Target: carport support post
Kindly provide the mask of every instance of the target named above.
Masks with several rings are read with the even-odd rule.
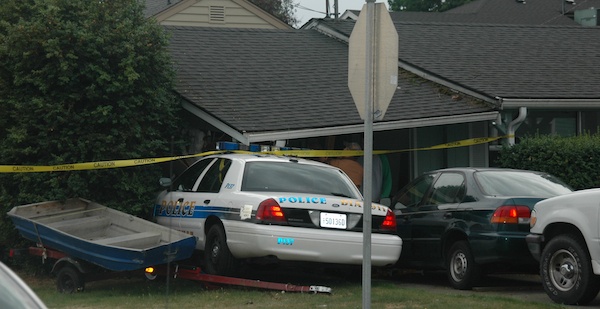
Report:
[[[364,173],[363,174],[363,192],[364,198],[363,221],[363,257],[362,280],[362,308],[366,309],[370,308],[371,300],[371,243],[372,221],[372,163],[373,141],[373,127],[374,83],[374,63],[375,39],[373,39],[375,23],[375,0],[366,0],[367,25],[366,26],[366,52],[365,105],[364,122],[365,122],[363,162]]]

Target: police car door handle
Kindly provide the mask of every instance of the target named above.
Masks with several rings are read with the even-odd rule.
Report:
[[[210,202],[210,200],[208,199],[206,200],[204,200],[204,204],[208,205]]]

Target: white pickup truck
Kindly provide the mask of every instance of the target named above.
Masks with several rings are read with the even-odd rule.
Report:
[[[600,290],[600,189],[587,189],[551,198],[538,202],[531,213],[530,233],[526,238],[530,252],[540,263],[540,270],[543,286],[547,294],[554,302],[571,305],[577,304],[581,305],[586,304],[594,300]]]

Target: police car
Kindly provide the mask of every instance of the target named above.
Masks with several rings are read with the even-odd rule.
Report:
[[[161,179],[162,184],[170,188],[159,194],[154,209],[155,220],[160,224],[194,235],[197,239],[196,249],[203,252],[204,271],[210,274],[233,275],[242,259],[274,257],[280,260],[346,264],[363,264],[363,196],[346,174],[336,167],[308,159],[260,154],[223,153],[204,157],[194,163],[173,181],[169,179]],[[371,263],[374,267],[396,264],[401,252],[402,241],[396,233],[396,220],[392,211],[385,206],[372,203]]]

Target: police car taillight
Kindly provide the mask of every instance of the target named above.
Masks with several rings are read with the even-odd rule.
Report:
[[[396,218],[393,212],[389,209],[388,209],[384,220],[380,227],[381,230],[393,231],[396,232],[397,225]]]
[[[274,199],[270,198],[261,202],[258,207],[256,215],[256,219],[262,221],[267,222],[271,222],[286,223],[287,221],[284,214],[283,210],[280,206]]]

